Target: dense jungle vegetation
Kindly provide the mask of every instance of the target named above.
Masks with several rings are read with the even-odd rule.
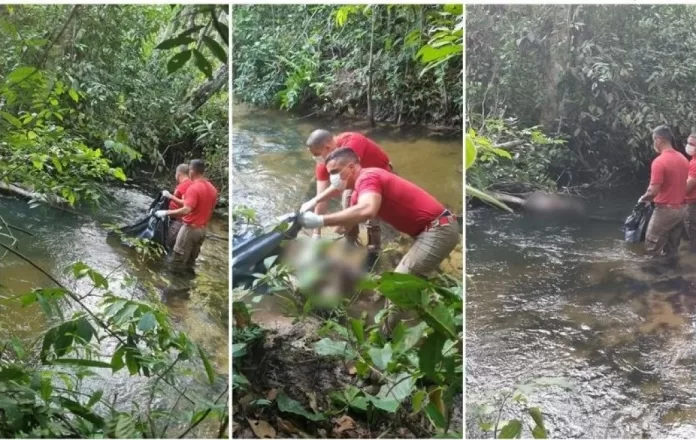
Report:
[[[382,5],[344,6],[322,5],[256,5],[235,7],[233,17],[234,36],[233,75],[235,99],[255,105],[296,111],[303,115],[351,116],[399,124],[420,124],[460,129],[462,121],[462,73],[463,5]]]
[[[629,6],[607,5],[474,5],[467,8],[467,125],[471,141],[481,148],[477,164],[468,172],[468,182],[484,189],[494,184],[525,183],[532,187],[582,186],[605,187],[637,178],[654,156],[651,146],[650,130],[660,124],[668,124],[674,130],[681,148],[692,129],[696,107],[689,96],[696,73],[689,62],[696,43],[696,32],[690,24],[696,9],[691,5]],[[500,147],[494,151],[485,147]]]
[[[0,9],[0,52],[0,153],[3,157],[0,172],[5,182],[38,192],[61,197],[70,203],[99,201],[100,193],[92,182],[140,176],[135,170],[151,170],[156,175],[170,176],[173,166],[186,159],[202,156],[214,165],[210,175],[220,188],[227,189],[228,113],[226,40],[220,36],[227,33],[227,14],[222,8],[190,6],[179,7],[23,6],[3,5]],[[220,21],[225,28],[217,32],[212,21]],[[174,42],[159,49],[157,45],[167,40]],[[169,49],[180,50],[174,57]]]
[[[108,196],[106,185],[132,179],[171,178],[174,166],[183,160],[202,156],[213,164],[210,175],[220,189],[227,189],[228,114],[227,81],[228,20],[226,6],[174,6],[0,5],[0,189],[19,195],[77,206],[98,205]],[[175,326],[155,290],[144,282],[145,297],[132,298],[113,293],[138,281],[130,277],[115,279],[78,261],[61,262],[68,270],[59,276],[47,272],[20,252],[15,234],[26,233],[19,225],[8,225],[0,215],[0,272],[13,270],[15,260],[34,268],[31,291],[8,296],[6,286],[1,286],[3,307],[11,303],[34,308],[45,316],[46,328],[29,341],[19,339],[5,326],[0,336],[0,436],[4,438],[86,438],[225,437],[228,428],[227,379],[217,376],[206,352]],[[160,255],[144,243],[136,243],[140,259],[129,263],[142,269],[149,259]],[[114,394],[113,383],[123,384]]]

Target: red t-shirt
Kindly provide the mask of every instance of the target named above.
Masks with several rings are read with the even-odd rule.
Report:
[[[387,155],[376,143],[359,133],[351,132],[345,132],[335,137],[337,148],[346,147],[353,149],[360,160],[360,165],[364,168],[380,168],[390,170],[390,161]],[[318,181],[329,181],[329,174],[325,164],[317,164],[315,170],[315,174]]]
[[[178,184],[174,191],[173,196],[179,199],[182,199],[186,192],[193,182],[189,179],[188,179]],[[169,206],[169,210],[175,210],[181,208],[182,206],[175,202],[176,201],[171,200]]]
[[[689,165],[688,161],[682,154],[675,150],[665,150],[657,158],[653,160],[651,167],[651,172],[650,185],[661,184],[660,191],[653,201],[658,205],[663,204],[678,205],[683,203],[686,195],[686,183],[689,171]]]
[[[207,225],[213,213],[217,200],[218,191],[208,180],[202,179],[194,181],[188,189],[183,200],[185,205],[193,209],[190,213],[183,217],[182,222],[198,227]]]
[[[688,174],[688,178],[696,178],[696,156],[693,156],[689,163]],[[696,189],[694,189],[691,193],[686,195],[685,200],[691,202],[696,202]]]
[[[415,237],[421,233],[429,224],[443,213],[445,207],[426,191],[414,184],[386,170],[378,168],[363,168],[357,178],[351,201],[352,205],[356,203],[362,194],[371,193],[379,193],[382,197],[381,205],[377,215],[381,219],[393,226],[397,230]]]

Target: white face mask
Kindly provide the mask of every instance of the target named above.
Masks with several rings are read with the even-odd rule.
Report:
[[[314,159],[317,164],[324,164],[325,162],[325,160],[323,156],[319,155],[320,156],[313,156]]]
[[[330,174],[330,182],[331,186],[337,189],[342,190],[344,189],[346,185],[345,181],[341,179],[340,174],[341,173]]]
[[[694,156],[694,155],[696,152],[696,147],[693,146],[689,144],[687,144],[687,146],[685,148],[686,153],[690,156]]]

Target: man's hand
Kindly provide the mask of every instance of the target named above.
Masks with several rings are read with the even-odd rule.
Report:
[[[345,235],[346,231],[346,230],[345,226],[338,226],[334,228],[334,232],[339,235]]]
[[[161,192],[162,196],[168,199],[170,199],[172,198],[172,194],[169,191],[165,190]]]
[[[159,210],[154,213],[154,214],[156,217],[162,219],[168,215],[167,212],[167,210]]]
[[[324,216],[318,215],[310,211],[310,212],[303,212],[299,218],[299,223],[305,228],[313,229],[320,228],[324,225]]]
[[[302,204],[299,211],[301,213],[311,211],[316,207],[317,203],[316,198],[314,198]]]

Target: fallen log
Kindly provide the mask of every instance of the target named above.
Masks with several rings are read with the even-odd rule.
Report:
[[[26,199],[44,203],[48,206],[76,215],[83,216],[79,212],[65,206],[68,205],[67,201],[61,199],[55,196],[52,197],[44,194],[33,192],[15,185],[2,182],[0,182],[0,191]]]

